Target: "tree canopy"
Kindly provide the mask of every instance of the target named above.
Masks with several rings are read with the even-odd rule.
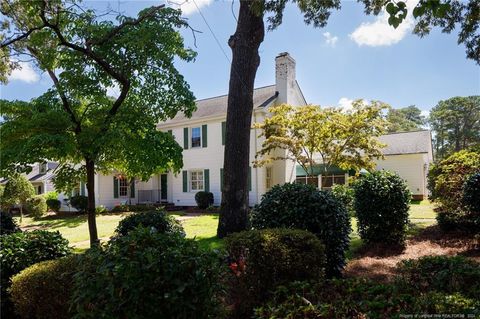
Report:
[[[386,119],[389,123],[388,128],[388,132],[412,131],[421,129],[426,123],[426,118],[421,114],[421,110],[415,106],[412,105],[407,107],[396,109],[390,107],[386,116]]]
[[[261,137],[265,137],[261,150],[256,153],[256,165],[261,166],[280,159],[290,159],[298,163],[308,174],[312,175],[314,164],[324,164],[325,168],[336,166],[346,170],[353,169],[357,171],[374,168],[373,159],[382,157],[381,147],[385,147],[376,138],[384,133],[387,123],[382,117],[381,111],[388,106],[380,102],[374,101],[367,105],[361,100],[355,100],[352,110],[345,111],[338,108],[324,108],[314,105],[300,106],[296,107],[284,104],[272,107],[269,110],[272,116],[265,119],[263,123],[255,123],[255,127],[262,129]],[[287,150],[285,152],[274,152],[279,149]]]
[[[7,0],[1,2],[1,11],[5,18],[3,22],[0,47],[6,55],[8,67],[0,70],[12,70],[20,60],[32,60],[38,69],[48,74],[54,86],[45,93],[29,102],[17,101],[0,101],[1,115],[5,119],[0,128],[2,140],[0,151],[0,171],[28,170],[30,163],[46,160],[55,160],[61,163],[58,176],[75,177],[86,180],[89,200],[89,226],[94,226],[95,203],[93,182],[95,171],[119,170],[129,176],[137,176],[145,180],[156,172],[169,170],[178,171],[182,166],[182,150],[169,133],[157,131],[157,123],[173,117],[180,111],[190,115],[195,108],[194,97],[183,77],[176,69],[174,63],[176,57],[190,62],[195,56],[195,52],[185,46],[178,29],[189,27],[178,11],[160,6],[155,6],[142,10],[135,18],[117,14],[114,20],[85,7],[78,0]],[[113,88],[118,88],[119,96],[113,96],[108,92]],[[96,230],[90,228],[91,238],[96,236]]]
[[[474,146],[480,146],[480,96],[469,96],[467,97],[455,97],[441,101],[431,110],[429,120],[430,125],[433,132],[434,140],[434,146],[437,158],[441,159],[455,152]]]

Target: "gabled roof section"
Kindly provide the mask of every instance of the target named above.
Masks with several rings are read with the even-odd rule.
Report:
[[[159,124],[159,126],[170,125],[187,121],[192,120],[222,116],[226,116],[228,100],[228,95],[224,95],[220,96],[199,100],[196,101],[197,110],[193,114],[191,118],[186,117],[183,113],[179,114],[174,118],[166,121]],[[265,107],[275,101],[278,95],[275,85],[271,85],[254,89],[253,102],[254,108]]]
[[[419,130],[421,131],[403,132],[393,133],[385,135],[379,137],[379,141],[388,145],[381,150],[384,155],[393,155],[410,154],[427,153],[431,151],[431,134],[429,130]]]

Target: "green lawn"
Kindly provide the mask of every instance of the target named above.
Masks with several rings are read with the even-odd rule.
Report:
[[[77,252],[81,252],[85,250],[89,247],[89,237],[87,219],[86,215],[57,218],[50,216],[37,220],[25,216],[21,225],[26,230],[40,229],[57,230],[67,239]],[[193,238],[198,241],[200,246],[207,249],[215,249],[223,247],[223,241],[216,237],[216,231],[218,223],[218,214],[207,214],[196,217],[183,217],[182,224],[186,232],[188,238]],[[419,229],[435,223],[435,214],[433,210],[433,205],[427,201],[423,201],[418,203],[412,203],[410,211],[410,217],[411,221],[415,226],[409,232],[413,232]],[[128,213],[120,213],[118,214],[103,214],[97,216],[97,223],[98,235],[102,241],[106,241],[112,235],[120,220],[125,217]],[[356,218],[352,218],[351,248],[351,252],[361,245],[361,240],[358,235]],[[184,214],[181,212],[174,212],[173,216],[179,217]]]

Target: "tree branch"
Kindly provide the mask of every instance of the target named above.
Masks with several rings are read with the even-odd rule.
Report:
[[[10,45],[16,42],[26,38],[33,32],[39,30],[43,29],[45,26],[46,25],[41,25],[43,26],[33,28],[29,30],[21,35],[17,37],[6,41],[0,44],[0,49],[1,49]]]

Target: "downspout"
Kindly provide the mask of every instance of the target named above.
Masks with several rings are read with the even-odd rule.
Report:
[[[256,204],[260,203],[259,202],[259,191],[258,187],[259,183],[258,178],[258,167],[255,167],[255,182]],[[254,137],[255,151],[255,155],[258,149],[257,140],[257,129],[255,126],[254,130],[255,138]],[[257,123],[256,111],[255,109],[253,113],[254,115],[254,123]]]

